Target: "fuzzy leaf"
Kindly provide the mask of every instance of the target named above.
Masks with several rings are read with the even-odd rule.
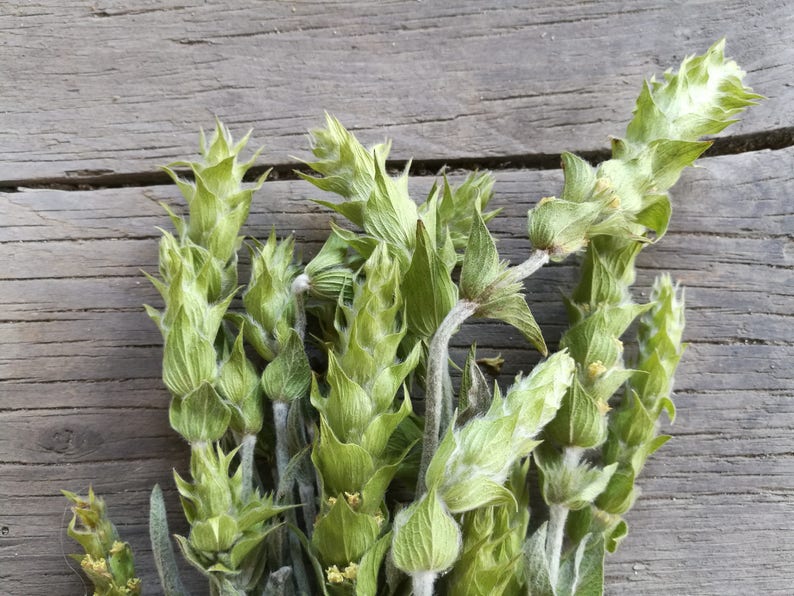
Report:
[[[544,522],[526,541],[523,548],[527,581],[528,596],[556,596],[555,591],[552,586],[549,574],[549,566],[545,548],[548,524]]]
[[[341,493],[328,513],[322,517],[315,527],[312,539],[312,544],[319,554],[324,565],[346,565],[351,562],[358,562],[361,557],[375,542],[379,533],[379,526],[373,516],[353,511]]]
[[[191,443],[198,442],[216,441],[222,438],[228,428],[231,417],[231,412],[215,389],[209,383],[203,382],[197,388],[183,398],[173,398],[169,410],[169,419],[172,427]]]
[[[170,538],[165,505],[162,492],[159,486],[155,484],[150,497],[149,529],[153,555],[163,591],[166,596],[188,596],[189,592],[183,586]]]
[[[405,314],[408,325],[412,332],[422,337],[430,338],[457,300],[457,289],[450,276],[450,272],[435,249],[421,219],[417,222],[416,235],[416,247],[402,284],[401,292],[406,298]]]
[[[560,575],[557,586],[556,596],[602,596],[604,587],[604,558],[605,552],[603,539],[590,534],[589,539],[584,539],[573,552],[561,562]]]
[[[311,384],[311,370],[301,338],[295,330],[291,329],[277,356],[264,370],[261,381],[265,393],[271,400],[287,402],[305,397]]]
[[[464,298],[475,301],[479,298],[481,293],[494,281],[500,272],[500,263],[495,244],[480,214],[475,212],[473,219],[467,246],[464,255],[460,283],[461,293]]]
[[[336,436],[326,421],[325,417],[320,415],[320,437],[312,452],[312,460],[322,477],[325,492],[332,495],[359,491],[372,475],[374,468],[371,456],[361,446],[350,443],[342,443]]]
[[[482,308],[477,311],[478,316],[500,320],[514,327],[545,356],[548,352],[541,330],[530,310],[523,295],[515,293],[488,303]]]
[[[376,596],[378,588],[378,577],[382,562],[391,544],[392,534],[389,532],[378,540],[370,549],[365,552],[359,564],[358,572],[356,582],[356,596]]]
[[[449,568],[458,558],[461,546],[461,532],[456,522],[442,504],[433,489],[406,509],[397,514],[394,524],[394,534],[392,544],[392,558],[397,567],[407,573],[440,572]]]

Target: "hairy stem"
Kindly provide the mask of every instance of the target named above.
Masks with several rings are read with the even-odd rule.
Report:
[[[300,481],[298,483],[298,489],[303,509],[303,515],[307,536],[311,537],[314,525],[317,515],[317,510],[315,504],[315,488],[311,483]]]
[[[289,454],[287,440],[288,435],[287,426],[287,422],[289,407],[287,403],[279,401],[272,402],[276,440],[276,462],[279,480],[283,477],[289,462]]]
[[[307,321],[306,316],[304,295],[308,290],[310,286],[310,278],[305,274],[301,274],[295,278],[291,286],[291,292],[293,297],[295,310],[295,319],[293,327],[303,341],[305,335]]]
[[[500,285],[506,285],[510,283],[515,283],[523,280],[530,276],[546,264],[549,260],[549,253],[545,250],[535,249],[525,261],[509,269],[507,274]]]
[[[276,434],[276,459],[279,481],[284,477],[290,459],[287,442],[287,422],[289,410],[289,403],[273,400],[274,427]],[[298,539],[293,532],[288,532],[288,539],[289,555],[299,593],[309,593],[309,582],[303,559],[302,551]],[[291,509],[285,513],[287,519],[292,525],[297,526],[295,511]],[[292,483],[290,483],[288,501],[292,503]]]
[[[558,580],[560,563],[563,544],[564,533],[568,512],[568,508],[563,505],[559,505],[555,504],[550,506],[546,545],[547,555],[547,559],[549,563],[549,576],[552,586],[556,586]]]
[[[416,493],[417,497],[425,491],[425,474],[438,445],[441,428],[441,417],[444,400],[444,379],[448,370],[449,342],[458,327],[476,311],[478,304],[465,300],[461,300],[451,309],[436,331],[430,343],[427,364],[426,393],[425,400],[425,425],[423,439],[423,448]]]
[[[552,586],[556,587],[559,575],[559,571],[563,547],[564,534],[569,508],[561,504],[551,504],[549,511],[549,520],[546,545],[547,557],[549,564],[549,576]],[[582,448],[569,446],[563,448],[563,465],[569,469],[577,467],[581,457]]]
[[[421,573],[416,573],[412,575],[413,596],[432,596],[434,592],[433,588],[437,575],[435,572],[423,572]]]
[[[257,439],[256,434],[247,434],[243,436],[240,446],[240,454],[242,470],[242,498],[246,502],[254,490],[254,455]]]
[[[440,436],[451,418],[453,395],[448,366],[450,340],[461,324],[474,314],[479,306],[478,302],[463,299],[457,302],[439,326],[430,342],[427,366],[425,405],[425,425],[423,439],[423,450],[417,483],[416,496],[421,495],[425,489],[425,473],[437,448]],[[518,282],[530,276],[549,261],[548,251],[534,250],[526,261],[508,270],[508,274],[496,281],[481,293],[486,295],[507,285]]]

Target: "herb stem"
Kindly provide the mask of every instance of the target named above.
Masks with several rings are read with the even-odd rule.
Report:
[[[293,327],[303,341],[305,335],[307,321],[306,316],[304,294],[309,290],[310,284],[310,277],[304,273],[296,277],[291,286],[291,293],[293,297],[295,309],[295,318]]]
[[[242,497],[244,501],[248,500],[254,489],[254,455],[257,439],[256,434],[245,434],[241,440],[240,454],[242,470]]]
[[[288,403],[280,401],[273,401],[272,403],[276,441],[276,463],[279,481],[283,478],[289,462],[289,454],[287,442],[287,422],[289,407]]]
[[[421,572],[412,574],[412,578],[413,596],[432,596],[434,592],[433,588],[437,575],[435,572],[427,571],[429,572]]]
[[[289,403],[281,401],[273,401],[274,426],[276,435],[276,460],[279,482],[284,478],[290,460],[287,442],[287,422],[289,410]],[[293,532],[288,532],[288,541],[289,556],[291,560],[295,579],[299,593],[310,593],[308,578],[304,563],[300,544]],[[298,526],[294,510],[290,510],[284,515],[291,524]],[[288,488],[288,502],[292,503],[292,489],[293,485],[291,481]]]
[[[552,586],[556,587],[559,575],[559,569],[562,555],[564,534],[569,508],[562,504],[551,504],[549,510],[549,521],[546,547],[549,564],[549,576]],[[567,446],[563,448],[563,466],[569,470],[574,469],[579,463],[583,449],[579,447]]]
[[[477,304],[467,300],[459,300],[447,314],[430,341],[427,368],[425,411],[425,424],[423,438],[423,448],[416,493],[417,497],[425,491],[425,474],[438,445],[439,437],[441,430],[441,419],[444,406],[444,377],[448,373],[449,343],[452,336],[461,324],[477,311]]]
[[[509,269],[505,277],[500,285],[519,282],[530,276],[546,264],[549,260],[549,253],[545,250],[535,249],[525,261]]]

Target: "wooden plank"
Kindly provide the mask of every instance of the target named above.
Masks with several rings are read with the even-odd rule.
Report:
[[[790,0],[661,2],[657,0],[623,1],[518,3],[476,0],[460,2],[412,2],[341,1],[336,3],[175,0],[154,3],[149,0],[74,2],[5,2],[0,17],[4,69],[0,110],[0,182],[53,178],[78,180],[153,171],[156,166],[193,153],[198,126],[210,126],[215,113],[236,129],[253,126],[271,164],[293,163],[291,155],[306,155],[305,131],[320,124],[325,110],[335,114],[371,143],[387,135],[395,139],[394,157],[438,160],[534,156],[537,160],[564,150],[604,150],[608,134],[622,134],[643,77],[674,66],[688,53],[702,52],[721,35],[729,39],[729,52],[750,72],[749,82],[770,100],[752,111],[732,134],[751,135],[791,126],[794,116],[791,81],[794,76],[794,3]]]
[[[790,336],[794,297],[794,254],[790,235],[793,221],[791,161],[794,148],[707,159],[703,168],[688,172],[673,194],[677,208],[670,236],[641,255],[637,291],[646,292],[655,273],[668,269],[687,286],[689,348],[677,377],[679,418],[667,431],[675,437],[648,465],[640,482],[644,494],[629,516],[632,531],[621,550],[607,562],[608,594],[787,594],[794,579],[790,563],[794,550],[792,528],[794,393],[794,344]],[[146,502],[155,481],[166,487],[175,531],[184,531],[170,478],[172,465],[184,469],[185,444],[167,427],[167,396],[160,382],[160,338],[139,306],[158,297],[136,269],[155,269],[157,251],[155,225],[169,225],[156,201],[179,203],[171,186],[91,191],[24,191],[0,196],[10,216],[0,227],[0,309],[0,494],[4,499],[0,520],[0,583],[18,594],[81,594],[81,580],[68,569],[62,553],[75,550],[64,535],[64,505],[58,489],[83,490],[91,482],[106,497],[116,522],[137,550],[141,572],[153,593],[156,585],[146,534]],[[304,182],[268,182],[255,204],[249,231],[262,236],[273,226],[309,239],[305,253],[311,254],[327,227],[327,212],[303,200],[315,194]],[[523,235],[525,213],[538,197],[559,192],[560,171],[497,171],[497,203],[505,213],[493,223],[505,255],[517,261],[529,248]],[[453,352],[459,358],[467,341],[477,339],[484,353],[501,352],[507,360],[501,382],[538,358],[519,336],[494,323],[476,322],[465,327]],[[552,342],[565,325],[558,289],[570,288],[576,269],[570,264],[546,268],[530,281],[533,308]],[[418,197],[429,187],[428,178],[411,180]],[[203,593],[202,579],[189,575],[195,593]]]

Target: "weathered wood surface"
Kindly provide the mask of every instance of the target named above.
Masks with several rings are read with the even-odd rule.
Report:
[[[394,137],[396,158],[512,161],[515,165],[544,163],[563,150],[604,150],[609,134],[621,134],[642,77],[676,64],[688,53],[700,52],[722,35],[729,39],[728,52],[747,69],[754,87],[770,99],[733,130],[734,143],[752,143],[759,132],[784,144],[794,122],[794,3],[790,0],[654,0],[586,2],[570,1],[512,3],[468,0],[461,2],[274,2],[179,0],[21,1],[0,5],[0,87],[0,182],[48,179],[132,181],[151,178],[156,166],[193,151],[194,131],[217,113],[229,124],[255,128],[268,147],[266,160],[281,165],[306,144],[303,131],[319,124],[325,109],[370,138]]]
[[[677,379],[679,418],[669,431],[675,438],[649,463],[640,482],[644,494],[628,517],[632,531],[619,552],[607,560],[608,595],[703,595],[790,594],[794,579],[794,349],[791,336],[794,307],[794,183],[791,166],[794,148],[704,159],[702,169],[689,171],[673,192],[676,208],[669,236],[641,256],[637,293],[647,290],[655,273],[668,270],[687,287],[689,347]],[[3,219],[0,228],[0,469],[0,593],[18,595],[62,595],[83,593],[82,583],[62,555],[75,549],[65,536],[65,501],[57,494],[60,488],[81,491],[90,483],[105,496],[120,530],[133,544],[150,593],[158,593],[146,535],[148,493],[155,481],[164,485],[175,521],[179,516],[169,470],[184,465],[186,448],[167,426],[167,395],[160,382],[160,337],[139,306],[158,298],[138,269],[154,270],[157,257],[156,226],[169,226],[158,200],[180,204],[173,186],[80,191],[28,190],[1,195]],[[309,254],[326,231],[329,213],[305,200],[317,194],[301,181],[268,182],[256,197],[248,233],[263,236],[273,224],[281,232],[294,231]],[[537,198],[559,191],[561,171],[507,170],[497,172],[496,201],[505,211],[492,225],[505,254],[516,261],[529,248],[524,236],[525,212]],[[551,341],[559,336],[563,319],[558,290],[570,287],[576,270],[568,264],[546,268],[530,280],[531,304]],[[465,328],[457,344],[476,338],[485,351],[501,352],[507,359],[502,381],[537,358],[520,338],[496,324],[472,323]],[[431,184],[429,178],[414,178],[411,185],[418,196]],[[191,584],[201,594],[203,582],[191,575]]]
[[[530,2],[262,2],[182,0],[72,1],[3,2],[0,8],[0,187],[21,189],[0,195],[0,593],[23,596],[80,594],[85,588],[63,555],[75,549],[65,535],[66,507],[59,488],[83,491],[90,482],[106,497],[113,517],[135,548],[149,594],[158,592],[146,534],[148,494],[155,481],[164,485],[176,531],[183,531],[169,470],[185,466],[186,448],[167,426],[167,395],[160,380],[160,336],[140,307],[158,297],[139,271],[156,269],[158,226],[169,226],[158,201],[180,205],[174,187],[152,185],[165,179],[154,166],[193,153],[196,129],[217,114],[235,129],[255,127],[255,139],[268,145],[262,162],[288,165],[308,147],[303,131],[320,123],[324,109],[336,114],[368,142],[393,136],[395,159],[416,158],[419,171],[433,171],[440,163],[497,168],[497,200],[505,214],[493,223],[504,254],[516,261],[527,251],[524,213],[538,197],[559,192],[558,153],[565,149],[594,154],[605,149],[607,135],[622,132],[640,81],[724,35],[755,90],[769,97],[721,141],[722,152],[794,146],[794,1],[788,0]],[[667,269],[687,287],[689,348],[677,378],[679,413],[672,440],[648,466],[640,482],[644,494],[629,517],[632,533],[607,564],[607,594],[792,594],[794,583],[794,237],[793,148],[707,158],[702,169],[688,172],[674,193],[676,208],[670,235],[641,256],[637,292],[646,292],[654,275]],[[329,213],[305,200],[317,195],[305,182],[285,180],[267,183],[257,196],[247,233],[261,237],[274,225],[281,234],[294,230],[308,255],[326,234]],[[543,270],[530,280],[532,306],[552,343],[565,323],[558,292],[572,285],[576,270],[571,262]],[[473,322],[458,336],[457,358],[468,340],[507,358],[501,381],[538,358],[517,334],[491,323]],[[411,180],[418,195],[430,185],[429,177]],[[68,183],[68,190],[36,189],[54,182]],[[191,575],[190,584],[201,595],[203,581]],[[96,189],[103,185],[139,187]]]

